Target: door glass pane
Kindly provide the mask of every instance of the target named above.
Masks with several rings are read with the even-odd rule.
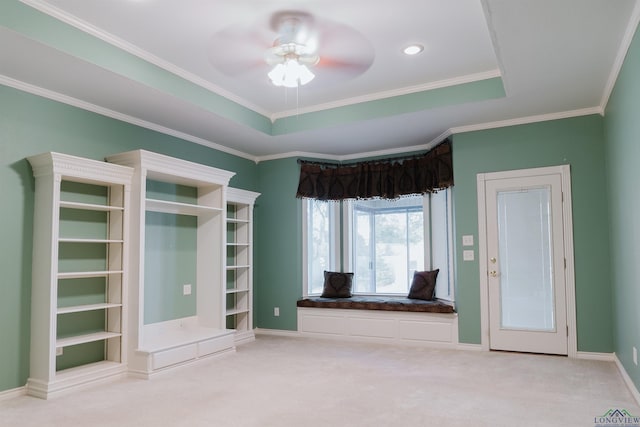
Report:
[[[501,191],[497,193],[500,285],[501,311],[501,328],[506,329],[519,329],[543,331],[555,330],[553,270],[551,240],[551,196],[549,187],[517,191]]]

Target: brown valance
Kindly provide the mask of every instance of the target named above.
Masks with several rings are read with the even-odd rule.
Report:
[[[296,197],[335,201],[349,199],[383,198],[394,199],[404,195],[423,194],[453,186],[453,173],[451,149],[451,142],[448,140],[422,155],[400,158],[367,161],[349,164],[342,164],[301,161],[300,178]]]

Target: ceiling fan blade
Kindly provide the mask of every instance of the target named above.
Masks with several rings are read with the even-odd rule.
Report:
[[[371,65],[372,61],[362,61],[344,60],[336,58],[325,57],[321,57],[317,65],[318,68],[334,68],[348,70],[354,70],[352,71],[360,73],[367,70]]]
[[[270,15],[270,22],[265,16],[249,24],[231,26],[216,33],[211,38],[207,53],[211,64],[219,71],[230,77],[240,77],[257,76],[259,72],[267,73],[270,68],[284,61],[286,57],[292,56],[297,58],[300,63],[308,66],[312,73],[318,73],[332,81],[336,81],[353,78],[365,72],[372,65],[375,53],[371,44],[360,32],[351,27],[328,20],[315,18],[306,12],[282,11]]]
[[[263,67],[267,70],[268,66],[264,60],[264,52],[271,47],[273,40],[273,35],[268,31],[256,29],[249,29],[244,31],[240,28],[231,28],[218,32],[212,36],[207,47],[207,53],[209,61],[214,68],[227,75],[234,76],[250,71],[257,67]]]
[[[314,66],[319,63],[321,58],[317,55],[303,55],[298,58],[298,61],[303,64],[311,66]]]

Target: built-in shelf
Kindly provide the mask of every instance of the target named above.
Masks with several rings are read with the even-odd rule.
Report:
[[[81,312],[99,310],[105,309],[122,307],[122,304],[112,303],[101,303],[97,304],[92,304],[76,306],[63,307],[59,307],[56,314],[64,314]]]
[[[129,205],[133,170],[127,167],[56,153],[45,153],[29,158],[35,178],[34,229],[31,312],[31,354],[27,394],[44,399],[112,376],[125,375],[128,356],[125,351],[126,333],[122,328],[126,317],[127,270],[128,259]],[[57,350],[80,345],[69,352]],[[69,302],[74,300],[81,305],[69,306]],[[92,295],[86,300],[85,290]],[[69,292],[76,293],[69,301]]]
[[[134,168],[132,210],[132,252],[129,275],[131,282],[136,284],[128,295],[129,316],[128,321],[128,372],[135,376],[147,379],[160,371],[189,363],[204,357],[235,349],[233,332],[225,329],[225,256],[223,243],[225,230],[225,194],[232,172],[144,150],[136,150],[109,156],[106,161]],[[152,296],[187,283],[191,283],[193,292],[181,300],[179,312],[175,313],[162,304],[162,298]],[[188,237],[180,241],[181,246],[168,244],[154,251],[148,250],[147,243],[152,241],[165,232],[172,238],[184,230]],[[179,270],[180,277],[162,273],[171,267],[157,260],[166,259],[183,267],[182,255],[190,264]],[[173,218],[168,215],[188,216],[196,218]],[[145,316],[150,312],[155,314],[151,321]]]
[[[76,209],[80,210],[103,211],[107,212],[114,211],[123,211],[125,208],[118,206],[102,205],[86,203],[75,202],[65,201],[60,201],[60,208]]]
[[[233,310],[228,310],[226,314],[229,316],[235,315],[243,313],[247,313],[250,311],[247,309],[231,309]]]
[[[151,199],[146,199],[145,208],[148,211],[196,216],[205,215],[212,215],[222,213],[222,208],[218,207],[210,206],[197,205],[179,202]]]
[[[226,293],[229,294],[239,293],[246,292],[249,290],[247,289],[231,288],[226,290]]]
[[[244,190],[229,188],[227,195],[227,204],[226,219],[227,233],[226,252],[227,259],[226,272],[227,276],[226,303],[226,313],[227,327],[236,330],[236,343],[254,340],[253,321],[253,267],[252,251],[253,237],[253,211],[255,200],[260,194]]]
[[[82,278],[103,277],[107,277],[111,275],[123,274],[123,270],[111,270],[107,271],[97,271],[75,272],[70,272],[58,273],[57,276],[58,279],[77,279]]]
[[[233,218],[229,218],[228,216],[227,221],[228,223],[237,224],[248,224],[249,222],[249,220],[243,219]]]
[[[59,238],[58,241],[60,243],[83,243],[98,244],[117,243],[121,243],[125,242],[121,239],[94,239],[74,238]]]
[[[99,341],[114,338],[121,337],[121,333],[102,331],[98,332],[70,337],[60,338],[56,340],[56,348],[62,348],[71,346],[81,344]]]

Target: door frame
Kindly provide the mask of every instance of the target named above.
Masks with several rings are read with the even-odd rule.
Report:
[[[556,166],[477,174],[478,218],[478,251],[480,282],[481,328],[481,346],[484,351],[490,351],[489,298],[488,275],[487,242],[486,193],[485,181],[500,179],[531,177],[554,174],[560,174],[561,178],[563,218],[563,234],[565,266],[565,278],[568,357],[577,358],[577,335],[575,293],[575,282],[572,208],[570,165]]]

